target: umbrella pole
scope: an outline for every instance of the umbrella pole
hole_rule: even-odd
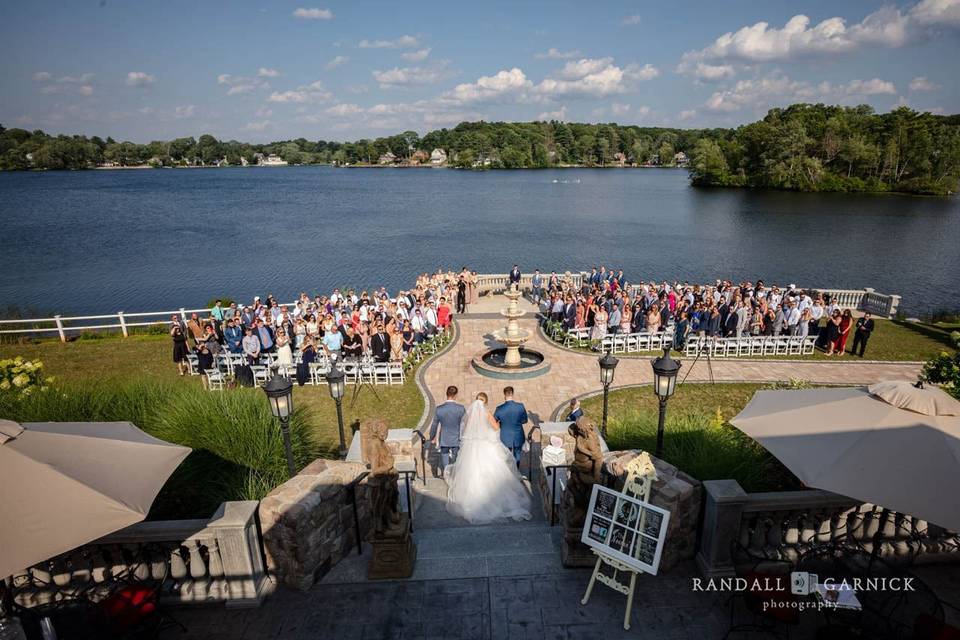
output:
[[[12,577],[7,577],[0,581],[0,619],[12,616],[14,609],[14,604],[12,590]]]

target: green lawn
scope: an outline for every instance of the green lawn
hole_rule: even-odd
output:
[[[44,364],[45,375],[67,383],[118,380],[129,381],[133,379],[175,381],[187,385],[202,385],[200,376],[180,378],[172,361],[172,346],[168,336],[111,337],[63,343],[53,340],[0,344],[0,359],[11,358],[19,355],[29,359],[40,359]],[[375,386],[380,399],[375,397],[369,388],[361,388],[355,407],[351,402],[353,388],[349,384],[343,406],[348,443],[352,432],[363,418],[384,417],[392,427],[415,427],[422,414],[424,401],[413,379],[414,371],[409,371],[405,385]],[[335,456],[338,446],[338,434],[335,405],[326,387],[294,386],[294,403],[309,407],[310,422],[319,443],[327,455]]]
[[[950,332],[960,329],[960,325],[941,323],[913,323],[897,320],[876,320],[875,327],[864,356],[864,360],[905,361],[924,361],[944,351],[951,353],[955,352],[950,339]],[[837,360],[848,359],[856,361],[860,358],[847,353],[843,356],[827,356],[822,352],[815,350],[814,354],[801,356],[775,356],[779,359],[824,360]],[[853,344],[853,334],[851,333],[846,346],[848,353]],[[586,347],[578,350],[589,351]],[[763,358],[758,355],[753,358]]]
[[[668,404],[664,443],[664,459],[699,480],[735,479],[748,491],[769,491],[797,489],[800,485],[796,478],[762,447],[728,423],[748,402],[761,385],[753,384],[685,384],[678,387]],[[653,453],[655,449],[658,415],[658,400],[650,386],[613,391],[609,394],[608,445],[612,450],[641,449]],[[583,400],[582,409],[599,423],[602,415],[602,395]]]

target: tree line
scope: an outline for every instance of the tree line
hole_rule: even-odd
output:
[[[53,169],[83,169],[105,164],[171,166],[239,165],[256,162],[257,154],[276,154],[291,164],[373,165],[388,151],[400,162],[423,161],[435,147],[446,151],[450,166],[479,169],[544,168],[566,166],[675,166],[689,156],[691,181],[700,186],[760,187],[809,191],[897,191],[938,194],[955,192],[960,174],[960,116],[941,116],[900,108],[878,115],[869,106],[847,107],[799,104],[770,110],[763,120],[735,128],[695,129],[627,126],[610,123],[589,124],[558,122],[465,122],[421,135],[411,130],[392,136],[346,142],[298,139],[259,144],[219,140],[209,134],[141,144],[109,138],[57,135],[0,126],[0,170]]]

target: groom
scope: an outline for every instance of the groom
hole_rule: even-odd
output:
[[[500,426],[500,438],[503,444],[512,451],[516,464],[519,469],[524,439],[524,430],[523,425],[528,422],[528,416],[524,405],[513,400],[514,390],[512,386],[506,386],[503,391],[505,401],[496,408],[494,415]]]

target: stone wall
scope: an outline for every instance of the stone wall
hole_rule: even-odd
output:
[[[306,467],[296,476],[276,488],[260,502],[259,514],[268,570],[288,587],[305,590],[357,546],[357,534],[354,520],[353,491],[349,486],[355,483],[356,508],[359,515],[361,536],[370,529],[370,516],[365,481],[356,482],[366,470],[364,464],[318,459]]]
[[[700,482],[668,463],[651,456],[659,478],[653,485],[650,496],[650,503],[667,510],[671,513],[659,571],[668,571],[683,561],[693,558],[697,550],[696,544],[702,492],[702,487]],[[628,451],[614,451],[604,457],[605,480],[612,480],[614,489],[622,490],[626,475],[624,467],[639,454],[639,449]]]

